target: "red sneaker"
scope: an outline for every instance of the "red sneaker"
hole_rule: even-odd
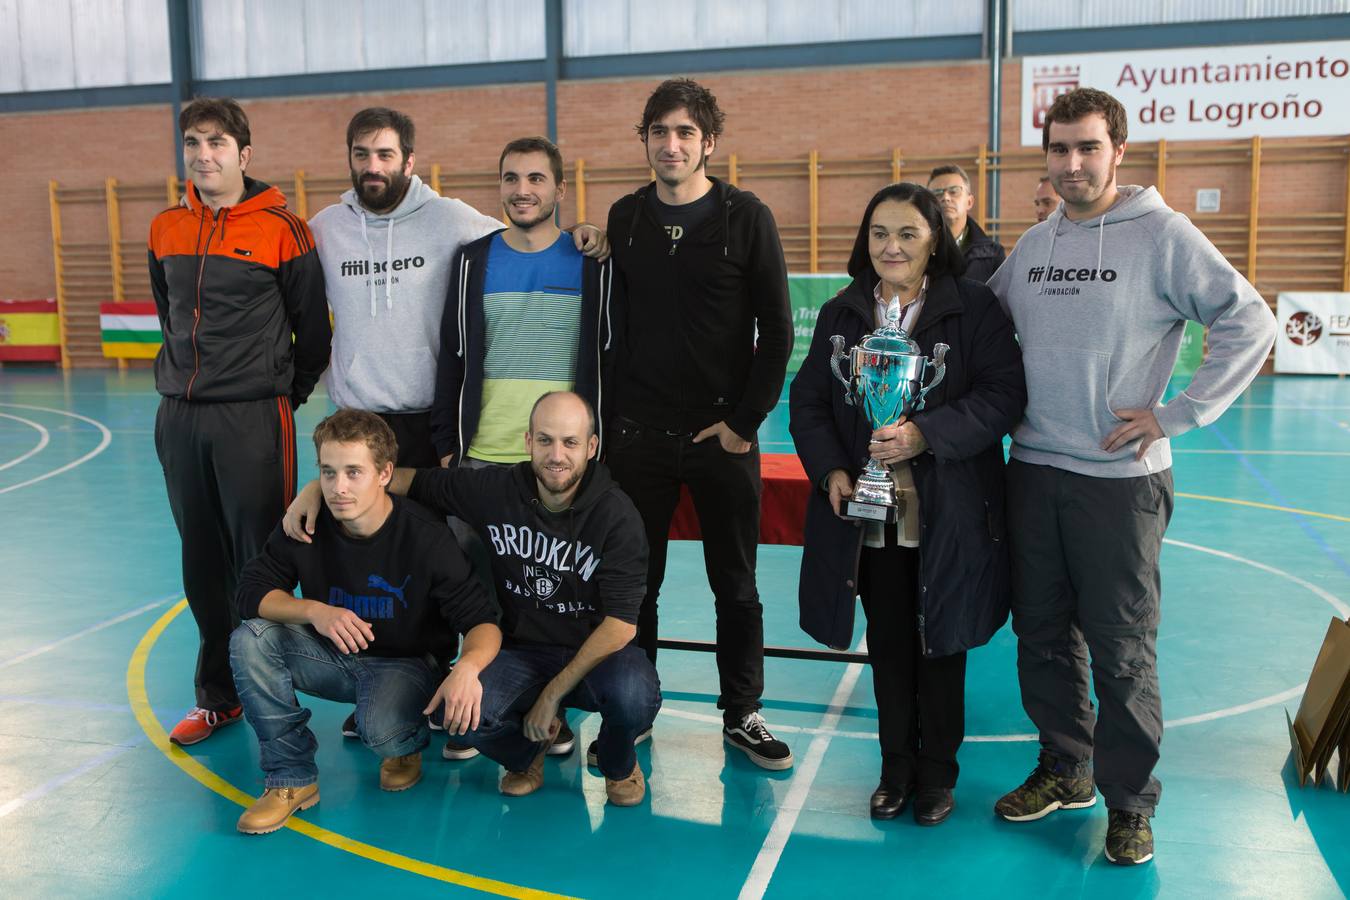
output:
[[[169,736],[170,741],[181,746],[191,745],[205,740],[218,728],[239,721],[242,717],[242,706],[237,706],[232,709],[220,712],[194,707],[173,729]]]

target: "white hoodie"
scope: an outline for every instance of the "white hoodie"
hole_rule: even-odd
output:
[[[1044,222],[1031,227],[988,283],[1012,318],[1022,349],[1029,398],[1023,420],[1014,431],[1011,455],[1018,460],[1098,477],[1132,477],[1161,471],[1171,466],[1170,439],[1216,420],[1257,375],[1273,343],[1277,324],[1264,299],[1185,216],[1168,208],[1155,189],[1121,185],[1119,199],[1103,216],[1075,223],[1063,215],[1063,205]],[[1100,444],[1121,421],[1114,409],[1151,408],[1166,438],[1154,442],[1142,460],[1136,461],[1137,441],[1108,454]],[[1208,327],[1205,361],[1180,393],[1162,404],[1187,319]]]
[[[463,245],[502,228],[503,224],[458,200],[441,197],[414,174],[402,202],[391,212],[377,215],[364,208],[351,188],[342,195],[341,202],[323,209],[310,220],[323,270],[328,298],[335,322],[331,361],[324,380],[330,397],[339,406],[378,412],[409,413],[429,410],[433,400],[441,321],[449,287],[453,258]]]

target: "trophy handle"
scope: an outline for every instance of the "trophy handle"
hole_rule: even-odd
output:
[[[945,357],[950,348],[946,343],[936,343],[934,347],[934,355],[930,363],[935,373],[929,384],[921,388],[920,395],[921,403],[928,393],[940,383],[946,375]]]
[[[853,388],[851,380],[843,375],[839,363],[848,356],[845,346],[846,342],[844,337],[840,335],[833,335],[830,339],[834,349],[830,359],[830,365],[834,375],[845,387],[845,401],[847,405],[854,405]]]

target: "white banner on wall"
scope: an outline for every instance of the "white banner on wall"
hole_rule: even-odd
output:
[[[1338,374],[1350,372],[1350,293],[1291,292],[1278,294],[1277,307],[1278,331],[1275,346],[1275,372],[1286,373]]]
[[[1100,88],[1119,99],[1129,113],[1128,136],[1132,141],[1184,140],[1350,134],[1350,41],[1183,48],[1164,50],[1025,57],[1022,66],[1022,145],[1041,146],[1043,116],[1056,96],[1078,86]]]

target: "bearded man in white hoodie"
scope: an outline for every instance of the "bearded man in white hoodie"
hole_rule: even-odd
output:
[[[434,395],[442,318],[450,286],[452,261],[463,246],[504,227],[500,220],[484,215],[462,201],[441,196],[413,173],[415,128],[410,116],[387,107],[361,109],[350,121],[346,136],[352,185],[339,202],[320,211],[311,220],[334,320],[333,353],[325,381],[330,398],[339,406],[378,413],[395,433],[399,449],[398,466],[434,467],[440,464],[431,439],[430,412]],[[608,255],[603,233],[592,225],[579,225],[572,234],[577,248],[590,257]]]
[[[1259,372],[1274,341],[1276,323],[1265,301],[1186,217],[1168,208],[1155,188],[1116,184],[1116,170],[1126,150],[1127,115],[1120,103],[1102,91],[1080,87],[1057,98],[1046,115],[1043,138],[1050,178],[1064,203],[1027,232],[988,284],[1003,302],[1019,334],[1029,392],[1023,420],[1015,429],[1007,478],[1007,525],[1013,562],[1013,618],[1023,705],[1040,733],[1040,762],[1024,784],[998,800],[994,812],[1007,821],[1030,822],[1057,810],[1092,807],[1099,788],[1110,812],[1105,847],[1108,860],[1125,866],[1146,862],[1154,856],[1151,823],[1162,787],[1154,775],[1163,729],[1156,653],[1161,587],[1158,556],[1173,505],[1170,439],[1217,420]],[[1181,392],[1162,403],[1188,319],[1208,327],[1206,359]],[[1099,709],[1095,717],[1089,691],[1089,665]]]

